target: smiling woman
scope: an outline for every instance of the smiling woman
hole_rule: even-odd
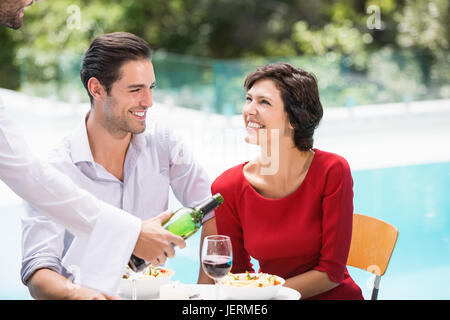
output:
[[[256,89],[255,83],[260,82],[258,87],[260,88],[257,97],[261,106],[269,107],[279,105],[284,106],[283,120],[289,124],[289,128],[293,130],[293,135],[295,144],[298,149],[303,151],[307,151],[312,148],[314,131],[322,118],[323,114],[323,109],[319,97],[317,82],[314,75],[304,70],[295,68],[291,65],[287,63],[274,63],[259,68],[248,76],[244,83],[244,87],[247,92],[247,100],[246,107],[248,107],[252,99],[252,94]],[[244,108],[243,116],[248,119],[251,115],[249,111]],[[265,113],[262,108],[258,113],[260,115]],[[269,118],[274,118],[269,112]],[[293,77],[287,77],[290,73]],[[257,123],[263,127],[263,124]]]
[[[215,180],[211,188],[213,193],[220,192],[228,202],[215,210],[217,231],[231,238],[233,250],[233,273],[252,272],[251,256],[259,261],[260,272],[276,275],[286,279],[285,286],[300,291],[302,298],[321,299],[363,299],[361,291],[349,275],[346,266],[348,251],[350,246],[353,210],[353,183],[349,166],[346,160],[338,155],[313,148],[313,134],[323,115],[316,79],[312,74],[286,63],[279,62],[260,67],[246,78],[244,87],[247,93],[243,117],[249,136],[258,131],[258,139],[246,138],[246,142],[255,143],[263,149],[265,144],[270,145],[269,161],[264,160],[265,151],[261,149],[261,156],[228,169]],[[276,170],[264,171],[267,163],[277,163]],[[278,136],[272,137],[273,130],[279,132]]]

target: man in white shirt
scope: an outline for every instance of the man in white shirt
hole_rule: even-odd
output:
[[[100,36],[93,40],[82,61],[81,78],[91,100],[91,108],[78,129],[63,142],[50,156],[50,162],[54,167],[68,175],[77,185],[86,189],[99,198],[142,219],[149,219],[168,209],[169,187],[184,206],[195,207],[210,195],[210,182],[206,173],[194,160],[182,143],[178,141],[170,131],[151,119],[147,128],[146,113],[152,105],[152,96],[155,85],[155,76],[150,57],[150,47],[146,41],[130,33],[118,32]],[[88,244],[73,236],[62,227],[48,220],[36,208],[30,207],[23,221],[23,254],[22,281],[28,286],[33,297],[40,299],[55,299],[78,297],[83,294],[84,288],[73,289],[69,281],[77,282],[77,269],[85,257],[80,254]],[[202,237],[216,232],[213,213],[204,218]],[[110,281],[120,281],[118,277]],[[152,264],[157,266],[160,261]]]
[[[90,275],[81,278],[81,284],[86,287],[98,290],[109,295],[114,294],[118,283],[110,280],[120,277],[123,265],[127,262],[132,253],[148,261],[165,260],[167,256],[171,257],[174,253],[171,242],[182,248],[186,245],[183,239],[168,232],[161,227],[161,222],[165,220],[170,216],[170,212],[166,212],[155,218],[143,222],[138,218],[96,198],[92,195],[74,184],[68,177],[52,167],[38,160],[30,151],[23,137],[13,122],[5,117],[3,104],[0,98],[0,179],[10,187],[14,192],[37,208],[53,221],[64,226],[74,235],[86,242],[86,253],[79,267],[79,273]],[[0,5],[0,24],[13,29],[21,28],[23,21],[24,9],[34,2],[30,0],[1,0]],[[111,298],[107,295],[102,295],[94,291],[86,289],[85,298]]]

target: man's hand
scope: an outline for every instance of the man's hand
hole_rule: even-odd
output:
[[[170,218],[172,214],[172,211],[167,211],[160,214],[156,217],[142,222],[141,231],[134,250],[134,255],[149,262],[154,266],[157,266],[164,263],[167,258],[171,258],[175,255],[175,251],[171,243],[181,248],[186,246],[184,239],[166,230],[162,227],[162,223]]]
[[[120,300],[120,296],[110,296],[91,289],[79,286],[70,290],[67,299],[72,300]]]

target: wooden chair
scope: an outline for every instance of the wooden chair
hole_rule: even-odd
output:
[[[381,276],[384,275],[388,265],[398,237],[398,229],[392,225],[375,218],[355,213],[353,216],[353,226],[351,244],[347,264],[348,265],[370,272],[376,275],[371,300],[377,300]]]

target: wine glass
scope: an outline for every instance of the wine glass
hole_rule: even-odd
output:
[[[143,274],[145,270],[146,269],[136,272],[128,268],[126,274],[127,272],[129,282],[131,287],[131,300],[137,300],[137,286],[136,282]]]
[[[201,261],[204,272],[215,281],[215,297],[217,301],[219,298],[219,290],[220,282],[219,280],[226,276],[232,267],[232,247],[230,238],[228,236],[220,235],[212,235],[204,238],[201,254]]]

